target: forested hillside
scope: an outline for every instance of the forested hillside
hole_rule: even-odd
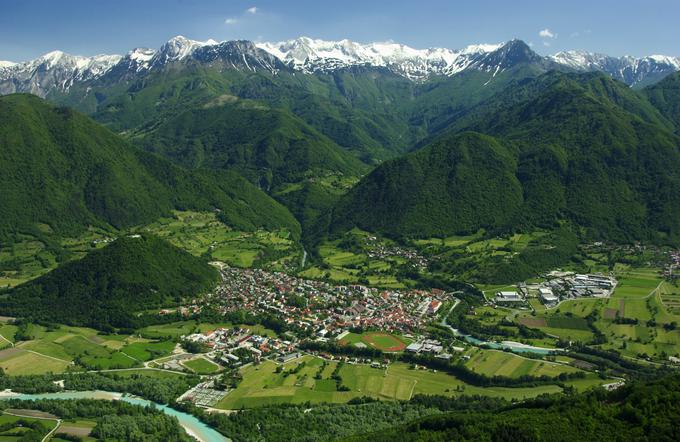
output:
[[[501,230],[554,226],[559,220],[567,220],[585,228],[591,237],[625,241],[637,239],[680,242],[680,195],[675,191],[680,185],[680,139],[672,133],[672,125],[651,106],[642,95],[600,74],[575,75],[551,73],[520,86],[516,85],[478,106],[451,126],[447,132],[419,151],[382,165],[360,182],[336,208],[332,228],[339,229],[355,224],[365,229],[397,235],[418,236],[470,233],[482,228]],[[496,140],[478,135],[455,135],[470,130],[494,136]],[[474,146],[466,147],[474,139]]]
[[[680,133],[680,72],[668,76],[658,83],[647,88],[643,91],[653,105],[667,118],[675,125],[676,133]]]
[[[511,151],[492,137],[470,132],[460,135],[447,136],[425,148],[401,158],[384,163],[359,183],[335,208],[336,223],[332,227],[337,230],[351,229],[355,224],[363,229],[407,236],[430,236],[475,231],[482,227],[493,228],[507,224],[517,213],[522,203],[522,189],[519,181],[515,175],[516,161]]]
[[[123,228],[152,221],[174,209],[219,210],[225,222],[241,229],[288,227],[294,233],[299,232],[299,225],[286,209],[235,173],[187,171],[159,157],[136,149],[117,135],[74,110],[55,107],[32,95],[11,95],[0,98],[0,230],[0,237],[12,232],[33,230],[37,223],[44,223],[55,234],[76,234],[91,225]]]
[[[233,96],[224,95],[199,108],[188,110],[154,128],[142,138],[141,145],[146,149],[160,154],[190,168],[207,168],[237,171],[254,183],[267,190],[285,183],[296,182],[306,177],[335,173],[357,175],[367,169],[360,161],[296,117],[284,111],[269,108],[258,103],[239,99]]]
[[[182,298],[195,296],[202,291],[211,289],[218,279],[218,272],[204,261],[189,254],[156,237],[148,235],[136,235],[120,238],[104,248],[93,251],[80,260],[69,262],[42,276],[10,290],[0,302],[0,309],[3,313],[28,319],[107,329],[114,327],[132,328],[139,325],[137,313],[166,306],[177,305]]]

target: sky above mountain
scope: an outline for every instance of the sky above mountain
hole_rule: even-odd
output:
[[[257,41],[280,41],[304,35],[329,40],[349,39],[361,42],[394,41],[418,48],[437,47],[458,48],[477,43],[496,43],[520,37],[542,55],[575,48],[617,56],[626,55],[641,56],[653,54],[680,55],[680,27],[676,25],[680,12],[680,4],[677,0],[619,1],[612,0],[555,2],[530,0],[519,2],[484,0],[469,2],[442,0],[424,0],[413,2],[350,0],[331,2],[312,0],[272,0],[252,1],[230,0],[125,0],[108,1],[74,0],[69,1],[25,0],[18,2],[3,0],[0,18],[0,60],[23,61],[56,49],[75,54],[124,53],[134,47],[158,47],[172,36],[180,34],[196,40],[247,39]]]

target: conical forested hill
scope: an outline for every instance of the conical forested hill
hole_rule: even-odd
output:
[[[174,209],[221,210],[224,221],[238,228],[275,227],[284,226],[299,233],[299,225],[287,210],[235,173],[187,171],[162,158],[136,149],[117,135],[77,112],[66,108],[55,107],[32,95],[11,95],[0,98],[0,228],[0,235],[32,229],[38,223],[47,224],[55,233],[74,234],[91,225],[103,225],[121,228],[152,221]]]
[[[202,291],[211,289],[218,279],[218,272],[204,261],[154,236],[136,235],[120,238],[104,248],[93,251],[80,260],[69,262],[38,278],[12,289],[0,302],[0,310],[7,314],[33,320],[91,326],[96,328],[127,327],[137,327],[137,313],[170,305],[176,305],[182,298],[195,296]]]

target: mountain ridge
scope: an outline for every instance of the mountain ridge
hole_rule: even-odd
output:
[[[0,93],[29,92],[44,97],[52,90],[67,91],[73,84],[90,82],[111,75],[122,78],[164,68],[178,62],[216,63],[219,59],[226,67],[254,71],[260,69],[275,73],[283,69],[306,73],[329,73],[344,69],[365,66],[384,69],[413,81],[426,81],[436,76],[453,76],[470,69],[503,70],[508,50],[520,42],[534,63],[553,64],[555,68],[582,71],[601,71],[632,86],[644,86],[658,81],[668,74],[680,70],[680,57],[655,55],[638,58],[628,56],[616,57],[582,51],[566,51],[546,56],[537,55],[524,42],[516,39],[501,43],[470,45],[461,49],[434,48],[416,49],[402,44],[390,42],[359,43],[348,40],[328,41],[304,37],[275,43],[238,40],[218,42],[214,40],[199,41],[176,35],[158,49],[136,48],[124,55],[99,55],[91,57],[76,56],[54,51],[32,60],[20,63],[0,62]]]

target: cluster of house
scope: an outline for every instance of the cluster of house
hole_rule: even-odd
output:
[[[670,261],[665,268],[663,274],[664,278],[671,280],[676,279],[680,276],[680,251],[676,250],[669,251],[669,257]]]
[[[202,302],[223,313],[239,310],[246,310],[255,314],[272,314],[283,321],[293,330],[303,330],[314,333],[321,338],[326,338],[351,328],[374,328],[386,331],[407,332],[421,329],[439,310],[444,302],[451,299],[451,295],[441,290],[381,290],[360,285],[335,285],[325,282],[298,278],[284,273],[267,271],[260,269],[241,269],[224,266],[221,270],[222,282],[214,292],[205,296]]]
[[[414,267],[420,270],[427,268],[428,264],[428,260],[414,249],[407,248],[394,245],[390,247],[379,242],[377,237],[373,236],[367,236],[364,243],[370,248],[366,255],[371,258],[383,259],[393,257],[399,257],[405,259]]]
[[[219,328],[210,332],[190,334],[182,337],[183,340],[199,343],[209,348],[208,356],[221,365],[236,367],[248,362],[260,360],[264,355],[275,354],[289,354],[295,347],[295,342],[253,334],[248,329],[236,328]]]

